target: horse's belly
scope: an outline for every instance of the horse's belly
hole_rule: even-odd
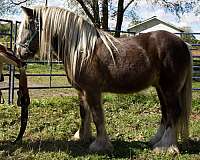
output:
[[[156,73],[154,72],[142,72],[140,73],[136,73],[138,74],[133,73],[125,74],[121,74],[113,75],[111,80],[109,81],[107,81],[107,86],[106,84],[104,90],[110,92],[121,93],[125,93],[136,92],[144,89],[148,87],[156,84],[157,82],[158,77]]]

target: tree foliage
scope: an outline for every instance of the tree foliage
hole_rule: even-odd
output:
[[[153,2],[159,4],[169,11],[176,14],[179,18],[185,13],[191,12],[195,7],[196,9],[197,4],[199,7],[200,0],[153,0]]]
[[[116,17],[115,36],[119,38],[120,34],[118,31],[121,31],[122,24],[125,12],[131,6],[132,9],[134,5],[140,4],[138,3],[142,0],[91,0],[74,0],[76,1],[80,4],[85,12],[92,21],[96,26],[106,30],[108,29],[108,22],[109,16]],[[175,14],[180,18],[182,14],[192,11],[200,1],[200,0],[145,0],[149,2],[153,5],[155,4],[165,8],[166,10],[171,12]],[[138,21],[138,18],[133,9],[132,11],[134,20]],[[198,15],[198,10],[196,12]]]
[[[75,12],[76,11],[83,13],[84,12],[95,25],[96,27],[101,28],[105,30],[109,30],[109,17],[117,19],[116,20],[115,31],[116,29],[115,36],[118,37],[120,35],[118,31],[120,31],[122,26],[123,20],[125,13],[129,7],[129,12],[129,13],[133,15],[134,20],[138,21],[138,18],[134,11],[134,7],[134,6],[140,4],[138,3],[143,1],[141,0],[65,0],[65,3],[66,7],[71,8],[75,8]],[[150,4],[155,5],[153,4],[159,5],[165,8],[166,10],[171,12],[175,14],[180,18],[181,15],[187,12],[193,11],[194,7],[195,9],[195,13],[198,14],[200,13],[200,7],[197,7],[200,2],[200,0],[146,0]],[[0,11],[0,16],[6,13],[16,12],[20,11],[19,10],[18,6],[25,3],[32,4],[33,2],[37,2],[41,1],[42,2],[41,0],[1,0],[0,3],[1,6]]]
[[[7,23],[1,24],[0,22],[0,43],[5,44],[5,43],[9,43],[10,41],[10,36],[6,36],[2,34],[10,34],[10,32],[11,28],[9,23]]]
[[[10,0],[1,0],[0,3],[1,8],[0,9],[0,16],[7,14],[13,13],[17,12],[17,8],[15,4],[11,4]]]

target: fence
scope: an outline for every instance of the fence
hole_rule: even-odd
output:
[[[14,81],[14,74],[15,69],[13,65],[9,65],[9,87],[5,88],[1,88],[1,90],[5,89],[9,90],[8,95],[8,101],[9,105],[11,103],[13,103],[14,89],[13,91],[14,85],[13,87]],[[10,41],[9,46],[6,46],[10,49],[13,49],[13,21],[9,20],[6,20],[0,19],[0,23],[1,22],[7,23],[10,28],[10,32],[9,33],[5,32],[2,33],[0,32],[1,37],[2,36],[8,36]]]
[[[9,25],[9,33],[0,31],[0,36],[8,36],[9,38],[9,42],[4,44],[10,49],[13,49],[15,52],[16,48],[16,45],[14,45],[16,41],[18,26],[21,23],[17,21],[16,21],[15,25],[11,20],[8,20],[0,19],[0,25],[1,25],[3,21],[3,24],[7,24],[8,27]],[[18,89],[19,88],[15,86],[15,79],[14,77],[16,73],[15,71],[15,67],[13,65],[9,65],[8,73],[4,74],[5,77],[8,77],[8,86],[5,87],[1,87],[0,90],[9,90],[8,95],[8,102],[9,104],[13,104],[14,94],[14,90]],[[56,63],[60,63],[61,62],[54,61],[50,63],[50,73],[48,74],[27,74],[28,77],[32,76],[34,77],[36,76],[49,77],[49,86],[37,86],[27,87],[30,89],[45,89],[62,88],[70,88],[72,87],[68,85],[64,86],[52,86],[52,77],[57,76],[55,77],[67,76],[64,74],[52,74],[52,64]],[[35,64],[33,63],[40,64],[45,64],[49,62],[45,61],[27,61],[27,64]],[[15,28],[15,30],[12,29]],[[8,45],[9,43],[9,47]]]
[[[50,70],[48,74],[27,74],[27,76],[32,76],[49,77],[49,85],[47,86],[37,86],[27,87],[30,89],[43,89],[62,88],[71,88],[71,86],[70,85],[58,86],[52,86],[52,77],[58,77],[65,76],[65,74],[53,74],[52,71],[52,67],[54,63],[59,63],[56,61],[52,61],[54,62],[50,63]],[[15,67],[11,65],[9,65],[9,73],[4,75],[9,77],[9,83],[8,81],[9,86],[0,88],[0,90],[8,90],[8,103],[11,104],[13,103],[14,95],[14,90],[18,89],[18,87],[15,87],[15,81],[14,77],[15,73]],[[11,37],[8,39],[10,40],[8,48],[16,50],[16,46],[14,44],[13,46],[13,41],[16,42],[17,32],[18,26],[20,22],[16,22],[14,25],[13,22],[9,20],[6,20],[0,19],[0,26],[2,22],[4,23],[8,23],[10,27],[10,32],[8,33],[1,33],[1,30],[0,32],[0,36],[7,36]],[[194,64],[196,65],[193,65],[193,80],[199,82],[200,82],[200,54],[196,54],[193,56]],[[49,62],[43,61],[27,61],[28,64],[42,64],[40,63],[44,64]],[[133,34],[131,35],[135,36],[135,34],[136,33],[123,31],[121,32],[127,35]],[[199,47],[200,49],[200,44],[191,44],[192,50],[194,50],[193,46],[194,47]],[[200,33],[181,33],[182,34],[187,34],[200,35]],[[194,88],[193,86],[193,90],[200,90],[200,88],[198,87]],[[14,31],[13,32],[13,27],[15,27]],[[111,31],[109,32],[113,32],[115,31]],[[176,33],[179,34],[181,34],[180,33]]]

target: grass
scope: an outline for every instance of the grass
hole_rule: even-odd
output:
[[[105,94],[103,100],[106,118],[106,128],[114,146],[114,152],[111,154],[93,154],[87,151],[89,144],[83,144],[77,141],[73,141],[72,136],[78,129],[80,120],[78,106],[78,98],[71,93],[65,96],[51,96],[41,99],[37,97],[33,98],[29,110],[29,120],[27,129],[22,144],[12,145],[11,141],[15,139],[19,129],[19,118],[20,114],[19,107],[7,105],[0,105],[0,159],[4,160],[11,159],[46,159],[85,159],[158,159],[200,159],[200,142],[199,138],[200,134],[200,92],[193,92],[193,106],[190,127],[190,136],[193,140],[186,147],[180,143],[178,147],[182,150],[180,155],[174,156],[167,154],[155,154],[151,149],[147,143],[149,139],[155,132],[159,124],[160,116],[159,103],[154,89],[149,89],[134,95],[123,95]],[[95,131],[93,126],[93,133]]]
[[[30,90],[30,94],[32,101],[29,107],[29,118],[28,125],[22,144],[13,145],[11,142],[15,139],[19,131],[20,115],[20,108],[15,105],[0,105],[0,159],[5,160],[9,159],[12,160],[19,159],[26,160],[33,159],[37,160],[50,159],[101,159],[184,159],[193,159],[197,160],[200,159],[200,91],[194,91],[193,94],[192,111],[190,125],[190,136],[192,140],[187,146],[179,143],[181,154],[174,156],[167,154],[155,154],[148,144],[149,138],[154,135],[159,124],[160,116],[159,102],[154,89],[149,89],[134,95],[125,95],[105,94],[103,97],[103,105],[105,110],[106,124],[107,131],[114,146],[114,152],[111,154],[106,154],[102,155],[98,154],[93,154],[88,151],[89,144],[83,144],[72,139],[73,136],[79,127],[80,120],[79,113],[78,100],[76,93],[73,89],[62,89],[40,90]],[[49,73],[50,69],[48,65],[34,65],[28,65],[27,73]],[[29,77],[29,85],[43,85],[49,83],[49,78],[39,77]],[[68,84],[65,77],[57,77],[51,81],[57,85]],[[62,65],[53,65],[53,73],[65,74]],[[200,87],[200,82],[194,82],[192,87]],[[93,124],[93,133],[95,136],[95,128]]]
[[[27,69],[27,73],[30,74],[51,74],[49,73],[56,74],[65,74],[65,72],[62,64],[53,64],[52,67],[52,71],[50,65],[46,64],[29,64]],[[50,82],[50,77],[38,76],[30,76],[29,79],[29,83],[33,86],[48,86]],[[68,85],[67,78],[66,76],[61,76],[63,77],[51,77],[51,80],[52,86],[61,86]],[[38,82],[40,83],[35,83]]]

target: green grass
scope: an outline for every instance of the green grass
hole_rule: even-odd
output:
[[[30,90],[30,94],[32,101],[29,107],[29,119],[27,129],[22,144],[14,145],[10,143],[16,138],[19,130],[20,116],[20,108],[15,105],[0,105],[0,159],[5,160],[9,159],[13,160],[18,159],[34,159],[38,160],[55,159],[117,159],[181,159],[200,159],[200,91],[193,92],[192,112],[190,124],[190,136],[193,140],[186,147],[180,143],[179,146],[181,153],[180,155],[174,156],[167,154],[155,154],[149,146],[148,143],[149,138],[154,135],[159,124],[160,116],[159,102],[154,89],[149,89],[134,95],[125,95],[105,94],[103,100],[103,105],[105,110],[106,124],[107,131],[114,146],[114,153],[109,155],[106,154],[102,155],[89,153],[88,148],[89,144],[83,144],[72,139],[72,137],[79,127],[80,119],[79,114],[78,99],[74,90],[70,89],[33,90]],[[37,65],[33,64],[28,66],[27,73],[49,73],[51,68],[47,65]],[[49,78],[39,77],[29,77],[29,85],[43,85],[49,83]],[[59,85],[68,84],[65,77],[57,77],[52,80],[55,84]],[[62,65],[53,65],[53,73],[65,74]],[[194,82],[193,87],[200,87],[200,82]],[[93,124],[93,133],[95,136],[95,128]]]
[[[52,73],[53,74],[65,74],[64,68],[62,64],[53,64],[52,67],[52,71],[49,64],[28,64],[27,71],[28,74],[48,74]],[[48,86],[50,81],[50,77],[39,76],[35,77],[36,76],[32,76],[28,78],[29,83],[31,84],[35,84],[36,87],[37,83],[39,86],[43,86],[47,85]],[[53,86],[63,86],[68,84],[66,76],[62,77],[61,76],[59,77],[51,77],[51,82]]]
[[[80,122],[78,106],[78,99],[75,95],[59,96],[50,97],[39,99],[39,95],[33,99],[29,108],[29,120],[28,125],[22,144],[14,145],[10,143],[17,136],[19,128],[20,114],[19,107],[15,106],[3,105],[0,106],[0,159],[39,159],[43,160],[50,159],[97,159],[186,159],[200,159],[200,142],[199,138],[200,134],[200,92],[193,92],[193,106],[190,127],[190,135],[193,140],[187,147],[181,144],[178,145],[181,150],[181,155],[174,156],[167,154],[155,154],[151,149],[147,143],[149,139],[155,132],[159,124],[160,116],[159,103],[156,95],[154,89],[149,89],[137,94],[131,95],[123,95],[105,94],[103,100],[106,118],[106,127],[109,135],[114,146],[114,151],[111,155],[106,154],[102,155],[89,153],[88,148],[89,144],[83,144],[77,141],[73,141],[72,138],[73,134],[77,131]],[[68,90],[65,92],[75,92],[72,90]],[[95,136],[95,130],[93,124],[93,131]],[[47,92],[51,92],[49,89]]]

